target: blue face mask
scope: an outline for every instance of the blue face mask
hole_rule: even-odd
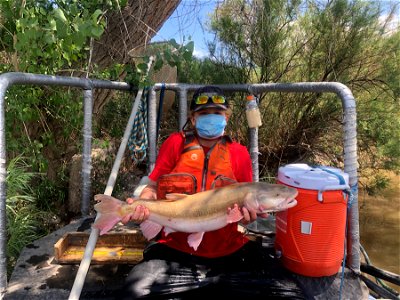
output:
[[[198,134],[201,138],[208,139],[214,139],[219,137],[223,135],[225,127],[226,127],[227,123],[224,115],[214,114],[204,114],[206,115],[201,115],[196,118],[195,126]]]

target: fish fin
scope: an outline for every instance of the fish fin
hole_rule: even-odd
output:
[[[113,197],[101,194],[95,195],[95,200],[101,201],[94,205],[94,209],[98,212],[98,216],[92,226],[92,227],[100,230],[100,235],[107,233],[111,229],[124,217],[120,213],[122,205],[125,203]]]
[[[187,241],[189,245],[190,246],[196,251],[201,242],[203,238],[204,232],[195,232],[197,233],[192,233],[188,235]]]
[[[155,222],[148,220],[144,220],[140,225],[141,230],[144,236],[149,240],[153,238],[161,231],[162,227],[161,225]]]
[[[164,227],[164,232],[166,236],[171,233],[174,232],[175,232],[177,231],[169,227]]]
[[[92,227],[100,230],[100,235],[102,235],[106,233],[111,229],[121,220],[121,218],[118,214],[112,213],[106,213],[102,214],[99,214],[99,216],[93,224]]]
[[[166,194],[166,199],[169,200],[179,200],[187,197],[188,196],[187,194],[175,193],[168,193],[170,194]]]
[[[236,205],[234,208],[229,211],[227,218],[227,222],[230,223],[239,222],[243,217],[243,215],[239,208]]]

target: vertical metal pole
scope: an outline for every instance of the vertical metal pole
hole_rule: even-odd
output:
[[[2,80],[2,77],[0,80],[0,299],[2,299],[6,289],[7,285],[7,260],[6,251],[7,237],[6,214],[6,177],[7,173],[6,166],[6,139],[5,116],[5,95],[9,84],[8,84],[7,80]]]
[[[258,157],[259,153],[258,148],[258,127],[256,128],[249,128],[248,132],[249,136],[249,152],[252,164],[252,177],[254,182],[258,182],[259,180],[259,170]],[[258,229],[258,221],[254,222],[254,228],[257,232]]]
[[[128,141],[138,109],[143,93],[143,89],[141,89],[136,96],[126,128],[115,160],[107,184],[104,194],[107,195],[111,195],[116,181],[120,165],[124,155]],[[99,230],[95,228],[92,228],[90,234],[85,250],[84,255],[82,259],[72,288],[70,293],[69,300],[75,300],[79,299],[84,283],[86,276],[90,266],[91,261],[98,238],[99,234]],[[98,216],[97,214],[96,220]]]
[[[254,183],[259,181],[259,167],[258,158],[259,154],[258,145],[258,128],[249,128],[249,151],[252,163],[252,167],[253,179]]]
[[[153,169],[155,164],[157,153],[157,138],[156,134],[157,130],[157,123],[156,121],[157,117],[156,92],[154,88],[154,87],[155,86],[151,87],[149,91],[148,114],[148,134],[149,160],[148,171],[149,175],[150,173]]]
[[[344,132],[344,170],[349,176],[349,183],[352,193],[352,202],[348,214],[347,247],[347,266],[351,268],[355,273],[360,274],[360,244],[359,221],[358,194],[358,176],[357,172],[358,168],[357,153],[356,122],[357,124],[356,115],[356,111],[354,97],[353,99],[350,91],[351,98],[347,99],[349,101],[354,102],[354,107],[345,107],[344,112],[344,120],[343,118],[344,126],[343,128]]]
[[[259,179],[259,165],[258,161],[259,157],[258,138],[258,127],[254,128],[249,128],[248,132],[249,138],[249,150],[250,156],[252,163],[252,167],[253,181],[258,183]],[[247,91],[249,95],[257,95],[252,89],[250,85],[248,88],[247,86]],[[258,102],[257,100],[257,104],[258,106]]]
[[[179,130],[182,130],[186,122],[188,117],[187,98],[187,90],[185,89],[179,89]]]
[[[83,146],[82,169],[82,197],[81,210],[82,216],[87,216],[89,212],[89,208],[91,191],[91,181],[90,177],[91,173],[91,160],[92,138],[92,121],[93,99],[93,93],[91,89],[86,89],[83,91],[84,97],[84,115],[83,138]]]
[[[79,299],[91,261],[97,241],[99,234],[99,229],[92,228],[78,271],[76,275],[75,280],[68,299],[71,300],[75,300]],[[129,120],[115,160],[107,185],[105,192],[106,195],[111,195],[122,159],[134,121],[143,92],[141,88],[136,96]],[[91,149],[91,130],[92,102],[92,92],[90,89],[90,93],[84,94],[88,101],[85,101],[85,116],[90,116],[90,122],[84,122],[89,127],[90,131],[83,131],[89,133],[86,137],[90,143],[88,143],[89,149],[86,148],[89,154],[89,183],[90,181],[90,173],[91,163],[90,157]],[[153,61],[152,57],[148,64],[148,70],[149,70]],[[89,197],[90,195],[90,184],[89,186]],[[97,221],[99,215],[95,216]],[[155,113],[153,117],[155,119]]]

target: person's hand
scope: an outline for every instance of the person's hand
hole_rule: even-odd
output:
[[[150,184],[145,187],[144,188],[141,193],[139,197],[141,199],[157,199],[157,191],[156,186]]]
[[[245,225],[246,225],[253,222],[257,219],[257,214],[256,210],[250,208],[242,207],[241,212],[242,210],[243,218],[241,221],[242,224]]]
[[[129,214],[122,219],[121,222],[124,224],[128,223],[130,221],[137,223],[141,223],[149,218],[149,210],[145,206],[139,205],[138,205],[133,213]],[[129,204],[132,204],[135,200],[132,198],[127,198],[126,202]]]
[[[267,213],[258,214],[257,216],[257,212],[255,209],[244,207],[243,208],[242,206],[241,211],[243,215],[243,219],[240,222],[241,224],[246,225],[255,221],[256,221],[257,217],[265,218],[269,216],[268,215]],[[237,204],[236,205],[235,203],[234,208],[239,208]],[[231,208],[229,208],[228,210],[228,214],[230,212]]]

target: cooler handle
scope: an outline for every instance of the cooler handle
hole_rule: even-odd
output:
[[[324,191],[335,190],[344,190],[349,191],[350,189],[349,185],[348,184],[345,184],[341,185],[328,185],[319,190],[318,191],[318,201],[321,202],[323,201],[323,197],[322,194]]]

